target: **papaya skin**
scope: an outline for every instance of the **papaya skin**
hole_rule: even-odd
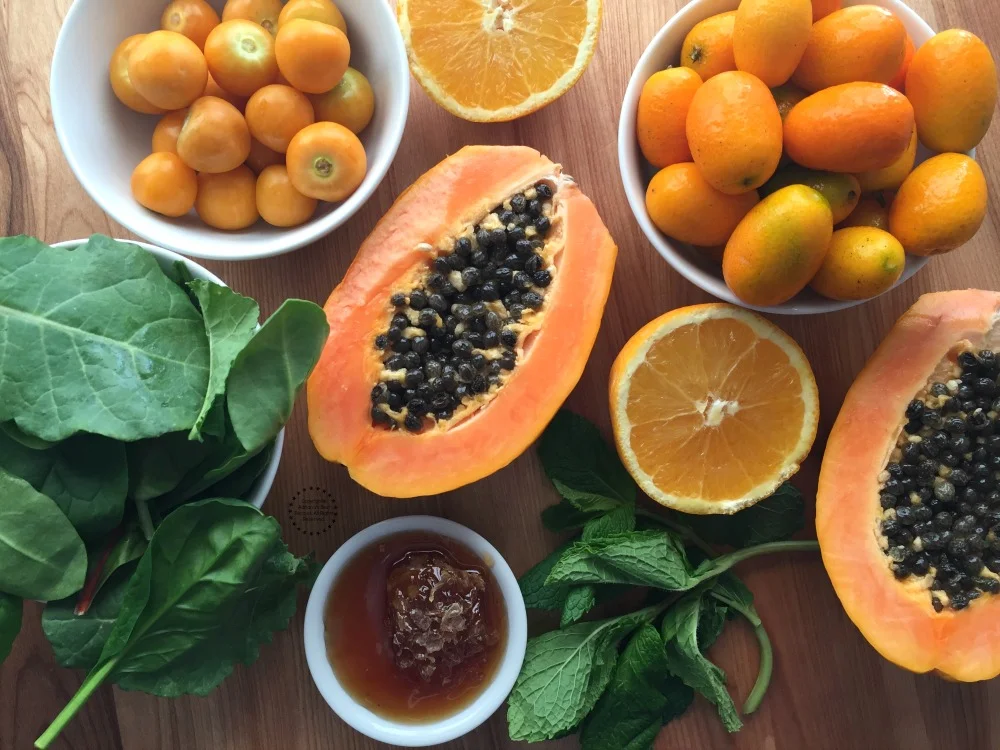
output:
[[[346,465],[353,479],[378,495],[403,498],[431,495],[455,489],[493,473],[517,458],[538,436],[579,380],[596,338],[612,278],[617,249],[594,206],[550,159],[527,147],[470,146],[443,161],[403,192],[365,241],[344,278],[325,304],[332,335],[307,385],[310,434],[318,451],[328,460]],[[373,427],[369,413],[370,393],[381,369],[381,361],[372,341],[389,321],[389,296],[427,273],[429,257],[423,242],[433,246],[483,218],[498,203],[544,178],[554,183],[553,228],[548,241],[557,243],[556,273],[544,299],[542,327],[531,335],[511,376],[488,405],[459,422],[413,434]],[[495,439],[501,429],[505,439]]]
[[[910,400],[923,388],[941,362],[963,341],[978,349],[1000,345],[1000,293],[967,289],[923,295],[900,319],[870,359],[848,393],[828,440],[820,473],[816,507],[816,525],[824,566],[847,614],[869,642],[883,657],[906,669],[918,673],[935,672],[950,680],[969,682],[990,679],[1000,674],[1000,600],[993,596],[979,597],[966,610],[933,612],[928,591],[913,582],[896,582],[877,540],[875,528],[880,512],[878,478],[902,428],[903,413]]]

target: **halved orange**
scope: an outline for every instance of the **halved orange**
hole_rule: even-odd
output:
[[[482,122],[508,121],[528,114],[560,97],[574,85],[588,66],[596,47],[602,12],[602,0],[397,0],[397,14],[413,75],[432,98],[448,111],[467,120]]]
[[[796,473],[815,440],[819,413],[818,394],[812,370],[800,347],[784,332],[760,316],[736,306],[718,303],[680,308],[660,316],[638,331],[621,351],[612,368],[609,391],[612,422],[619,454],[638,485],[656,502],[684,512],[702,514],[733,513],[771,495],[784,480]]]

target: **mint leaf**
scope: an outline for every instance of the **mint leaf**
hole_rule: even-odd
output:
[[[6,659],[20,630],[22,617],[22,600],[18,597],[8,594],[0,593],[0,665]]]
[[[699,614],[698,629],[698,644],[701,651],[705,652],[714,644],[723,631],[728,615],[728,607],[719,598],[705,596],[701,600],[701,610]]]
[[[547,579],[552,569],[571,545],[564,544],[529,570],[519,578],[519,584],[526,607],[530,609],[551,610],[557,610],[563,607],[570,588],[568,585],[546,584]]]
[[[584,418],[566,410],[560,410],[543,433],[538,450],[544,470],[563,497],[579,510],[586,512],[610,511],[621,505],[632,505],[635,501],[637,487],[613,450],[604,440],[596,426]]]
[[[684,590],[695,585],[683,548],[673,535],[663,531],[635,531],[575,543],[561,555],[549,574],[546,583],[554,584],[613,583],[655,587],[670,590]]]
[[[617,660],[619,642],[639,625],[649,622],[663,610],[660,605],[615,618],[573,625],[529,640],[523,666],[508,700],[508,726],[510,739],[534,742],[553,738],[574,729],[592,709],[611,680]]]
[[[692,529],[698,537],[711,543],[728,545],[739,548],[788,539],[804,526],[804,503],[800,491],[789,483],[783,483],[773,495],[746,509],[732,515],[713,515],[697,516],[674,513],[670,516],[673,520]]]
[[[703,592],[699,590],[682,598],[667,612],[662,625],[663,638],[670,671],[690,687],[700,693],[716,706],[724,726],[728,732],[738,731],[743,725],[731,696],[725,686],[725,673],[716,665],[703,656],[698,641],[698,627]]]
[[[254,335],[259,317],[259,308],[256,301],[238,294],[230,289],[201,279],[194,279],[187,284],[197,301],[203,317],[210,353],[210,368],[207,390],[198,416],[189,433],[189,440],[201,440],[201,429],[217,397],[224,392],[228,375],[235,359]]]
[[[621,656],[609,687],[585,721],[580,736],[581,750],[650,750],[657,735],[664,724],[683,714],[693,701],[693,691],[681,681],[671,675],[662,641],[656,629],[647,624],[636,631]]]
[[[546,529],[557,533],[581,528],[589,521],[594,518],[596,514],[581,511],[565,500],[561,500],[558,504],[546,507],[541,514],[541,520]]]
[[[590,520],[584,525],[582,537],[584,541],[590,541],[612,535],[634,531],[636,520],[634,508],[630,506],[621,506],[601,516]]]
[[[564,603],[559,627],[566,627],[578,621],[596,605],[596,591],[594,585],[585,584],[578,586],[571,587],[568,592]]]

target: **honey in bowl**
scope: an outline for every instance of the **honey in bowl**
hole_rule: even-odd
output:
[[[325,614],[325,635],[328,658],[340,684],[353,699],[381,717],[403,723],[429,723],[453,715],[472,703],[493,680],[507,646],[507,618],[502,592],[488,565],[466,546],[450,538],[427,532],[404,532],[384,538],[363,549],[348,562],[332,586]]]

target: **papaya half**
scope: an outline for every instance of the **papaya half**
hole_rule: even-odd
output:
[[[331,335],[307,386],[310,435],[321,456],[346,466],[354,480],[379,495],[403,498],[441,493],[481,479],[513,461],[536,439],[580,378],[596,338],[611,283],[617,249],[593,204],[559,166],[529,147],[465,147],[427,172],[400,196],[364,242],[346,274],[325,305]]]
[[[893,663],[917,673],[934,671],[957,682],[985,680],[1000,675],[1000,430],[1000,357],[1000,292],[965,290],[923,295],[898,321],[850,388],[830,436],[823,459],[817,497],[817,529],[824,565],[847,614],[874,648]]]

